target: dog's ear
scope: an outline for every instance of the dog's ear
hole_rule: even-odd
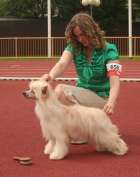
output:
[[[43,95],[46,95],[47,91],[47,85],[43,87],[42,92]]]
[[[31,85],[36,81],[40,79],[34,79],[36,78],[32,79],[31,80],[29,84],[30,85]]]

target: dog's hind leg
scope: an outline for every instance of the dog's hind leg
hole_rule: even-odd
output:
[[[55,141],[51,140],[50,139],[46,145],[45,144],[44,153],[46,155],[51,154],[53,152],[55,144]]]
[[[101,135],[103,136],[98,139],[98,143],[101,144],[100,148],[98,149],[97,147],[97,150],[101,151],[104,150],[111,152],[116,155],[123,155],[127,153],[128,149],[127,145],[126,144],[120,137],[118,134],[116,134],[112,133],[114,134],[109,133],[111,134],[107,134]]]
[[[102,144],[98,143],[97,145],[96,143],[96,151],[100,152],[104,152],[107,151],[107,147],[106,149]]]
[[[111,146],[109,148],[112,153],[118,155],[123,155],[127,153],[128,149],[128,148],[125,142],[119,137],[117,137],[119,138],[113,141],[115,142],[112,142]]]

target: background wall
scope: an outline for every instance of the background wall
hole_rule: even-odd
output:
[[[0,21],[0,37],[20,37],[24,36],[29,37],[29,36],[34,37],[38,37],[47,36],[47,20],[41,19],[11,19],[1,18]],[[53,20],[52,23],[52,37],[59,36],[61,37],[65,35],[64,34],[65,28],[67,24],[67,21],[59,21]],[[128,32],[127,26],[120,26],[120,31],[117,30],[117,31],[115,35],[118,36],[127,36],[128,34],[127,30]],[[133,35],[135,36],[139,36],[140,34],[140,23],[134,23],[133,26]],[[107,34],[107,36],[111,36],[113,34]]]

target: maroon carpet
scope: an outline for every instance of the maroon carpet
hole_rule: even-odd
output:
[[[25,99],[22,95],[22,91],[26,89],[28,84],[26,81],[0,81],[0,177],[140,177],[140,170],[139,166],[140,162],[140,96],[140,83],[123,82],[121,88],[121,92],[118,103],[116,109],[115,115],[112,117],[113,121],[117,124],[124,139],[127,143],[129,147],[129,151],[127,155],[120,157],[113,155],[109,153],[97,153],[94,148],[93,148],[88,145],[71,145],[69,155],[63,160],[57,161],[53,161],[49,160],[47,156],[43,155],[43,151],[44,141],[42,138],[39,123],[34,113],[34,102],[30,100]],[[33,165],[29,166],[23,166],[18,163],[11,158],[16,155],[25,156],[31,156],[33,160]]]

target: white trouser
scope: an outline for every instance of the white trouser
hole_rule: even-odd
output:
[[[58,84],[56,87],[57,90],[57,87],[61,87],[61,89],[64,93],[66,96],[70,93],[77,102],[82,105],[87,106],[101,108],[103,108],[107,101],[107,99],[104,99],[96,94],[96,93],[88,89],[86,89],[78,87],[72,85],[62,84]]]

